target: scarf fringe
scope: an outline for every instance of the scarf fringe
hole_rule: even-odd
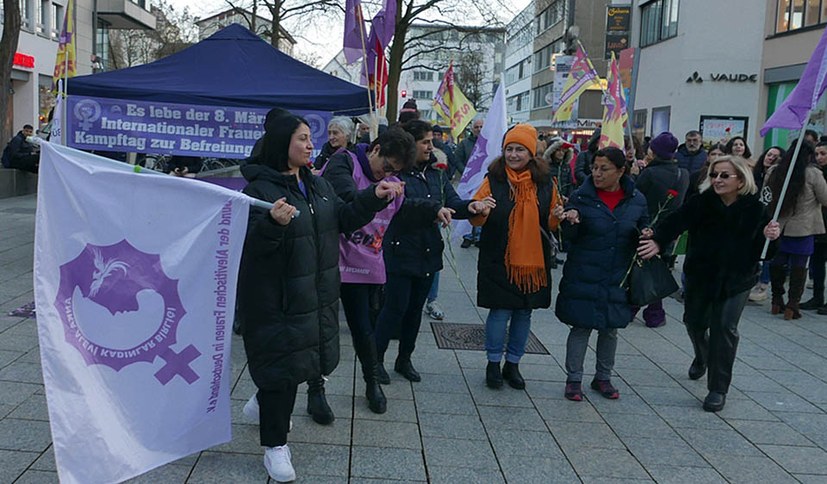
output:
[[[546,287],[548,283],[546,273],[543,267],[520,267],[508,266],[508,273],[509,281],[517,286],[524,294],[530,294],[539,291],[542,287]]]

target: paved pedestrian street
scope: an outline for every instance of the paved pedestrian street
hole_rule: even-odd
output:
[[[638,319],[620,333],[614,381],[622,397],[613,402],[586,388],[586,400],[578,403],[563,399],[566,327],[548,310],[533,312],[533,331],[551,355],[527,354],[520,366],[527,381],[526,391],[486,389],[484,382],[485,355],[480,351],[438,349],[428,321],[424,320],[413,362],[424,378],[413,385],[391,371],[392,383],[384,388],[389,399],[387,414],[375,415],[368,410],[347,327],[342,319],[342,362],[325,386],[336,420],[330,427],[317,426],[306,414],[305,386],[300,389],[289,439],[299,483],[371,483],[391,481],[446,483],[572,483],[641,482],[686,483],[741,482],[827,482],[827,317],[806,311],[803,318],[791,323],[769,314],[767,305],[748,304],[740,325],[741,341],[726,409],[716,415],[702,411],[701,400],[706,394],[706,378],[692,382],[687,376],[691,348],[680,319],[683,306],[671,298],[665,302],[669,322],[663,328],[648,329]],[[32,267],[35,197],[0,199],[0,483],[48,483],[57,481],[41,372],[35,319],[6,315],[33,300]],[[157,469],[130,482],[151,483],[266,483],[257,426],[245,421],[240,410],[255,388],[248,374],[241,339],[233,341],[233,441]],[[460,249],[457,243],[452,251],[460,277],[448,266],[442,275],[439,301],[447,313],[446,322],[482,325],[486,312],[475,307],[476,248]],[[595,361],[591,349],[586,362],[588,384]],[[561,269],[554,270],[554,286],[559,282]],[[387,353],[392,368],[394,346]]]

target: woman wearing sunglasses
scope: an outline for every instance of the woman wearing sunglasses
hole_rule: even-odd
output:
[[[387,282],[382,250],[382,239],[392,218],[400,210],[404,196],[398,196],[384,209],[376,214],[372,221],[363,227],[352,232],[341,234],[339,238],[339,265],[341,281],[340,292],[342,305],[351,334],[356,355],[361,365],[369,409],[376,414],[385,413],[387,401],[378,380],[378,361],[373,329],[381,304],[381,288]],[[394,127],[387,130],[370,144],[357,144],[351,150],[340,150],[331,157],[322,175],[332,186],[337,195],[346,202],[350,202],[362,190],[374,183],[384,180],[398,182],[398,173],[411,167],[416,154],[415,142],[412,136],[400,128]],[[317,423],[331,423],[334,417],[326,402],[320,412],[314,412],[309,403],[309,409]]]
[[[797,319],[801,317],[799,303],[805,288],[807,276],[807,261],[814,251],[814,235],[826,233],[820,207],[827,204],[827,184],[819,168],[814,163],[814,147],[809,143],[803,143],[796,161],[792,160],[794,144],[778,164],[771,167],[767,175],[766,184],[772,197],[768,208],[774,212],[779,202],[782,204],[779,221],[783,231],[778,252],[770,264],[770,278],[772,298],[771,314],[783,314],[785,320]],[[779,199],[787,173],[791,168],[792,172],[788,188],[783,203]],[[787,303],[784,302],[785,284],[789,271],[789,289]]]
[[[639,255],[645,259],[653,257],[683,232],[688,230],[691,243],[688,248],[684,267],[687,281],[686,285],[684,321],[693,347],[695,356],[689,369],[689,379],[700,379],[708,370],[708,394],[703,403],[704,411],[717,412],[723,408],[730,383],[739,336],[737,326],[750,291],[756,282],[759,270],[758,264],[765,239],[775,240],[780,234],[779,223],[769,221],[764,206],[755,194],[757,190],[750,167],[744,158],[735,156],[722,156],[710,163],[707,180],[701,184],[701,193],[689,200],[655,227],[651,239],[641,240],[638,250]]]

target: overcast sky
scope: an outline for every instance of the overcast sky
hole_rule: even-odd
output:
[[[328,61],[332,59],[341,48],[343,28],[343,20],[316,22],[307,25],[303,34],[304,38],[297,38],[296,50],[300,53],[312,53],[320,58],[320,66],[324,66]],[[189,8],[190,13],[199,18],[206,17],[229,7],[227,2],[223,0],[203,0],[199,2],[193,2],[189,0],[168,0],[177,11]],[[530,0],[500,0],[512,7],[513,12],[517,13],[528,4]],[[374,7],[368,7],[365,1],[366,16],[370,17],[374,12]],[[252,4],[251,0],[241,0],[232,4]],[[504,21],[510,20],[509,15],[503,15]],[[449,0],[466,3],[470,0]],[[346,0],[341,0],[343,4]]]

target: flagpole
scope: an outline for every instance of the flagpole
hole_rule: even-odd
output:
[[[791,161],[788,167],[785,179],[772,219],[773,223],[778,221],[783,203],[792,175],[794,167],[797,161],[803,140],[813,109],[811,108],[804,119],[794,151]],[[762,260],[766,257],[768,250],[770,240],[766,238],[761,255]]]
[[[360,16],[359,26],[363,60],[363,64],[367,85],[365,86],[368,97],[371,122],[371,137],[374,138],[374,113],[373,115],[374,107],[373,101],[371,98],[370,81],[368,65],[365,61],[367,61],[365,36],[364,19],[363,13],[360,6],[359,8]]]

